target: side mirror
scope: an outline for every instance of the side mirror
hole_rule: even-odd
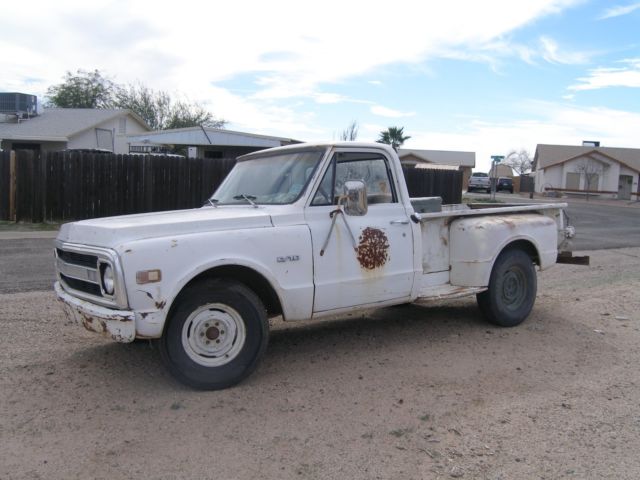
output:
[[[366,186],[364,182],[357,180],[355,181],[347,181],[344,185],[344,196],[345,200],[344,209],[346,214],[352,216],[362,216],[366,215],[368,208]]]

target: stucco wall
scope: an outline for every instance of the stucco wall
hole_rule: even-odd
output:
[[[70,138],[67,147],[71,149],[82,148],[94,149],[99,148],[97,142],[96,129],[102,129],[110,131],[113,137],[113,149],[114,153],[123,154],[129,153],[129,147],[126,134],[138,134],[146,132],[148,130],[132,116],[128,115],[126,118],[126,128],[125,132],[121,132],[120,127],[120,117],[104,122],[89,129],[85,130]]]
[[[606,198],[617,198],[620,175],[629,175],[633,177],[632,192],[638,192],[638,173],[602,155],[596,154],[589,157],[582,157],[536,171],[536,192],[544,192],[545,188],[567,189],[567,173],[580,173],[579,190],[586,190],[587,182],[585,171],[599,174],[597,185],[591,185],[590,190],[598,191],[600,196]]]

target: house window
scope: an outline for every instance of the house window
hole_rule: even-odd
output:
[[[571,190],[579,190],[580,186],[580,173],[572,172],[568,172],[566,175],[566,181],[565,188]]]
[[[113,134],[111,130],[106,129],[96,128],[95,130],[96,134],[97,148],[110,151],[113,151]]]
[[[127,118],[125,117],[123,117],[119,119],[118,133],[121,134],[126,134],[126,130]]]

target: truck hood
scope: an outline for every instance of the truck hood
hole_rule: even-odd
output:
[[[64,224],[61,228],[57,238],[60,241],[100,247],[114,248],[130,241],[167,236],[178,236],[186,234],[202,232],[271,227],[272,223],[270,215],[266,208],[255,208],[248,206],[227,206],[218,208],[206,207],[197,209],[160,212],[94,219]]]

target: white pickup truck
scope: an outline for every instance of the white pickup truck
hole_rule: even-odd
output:
[[[536,297],[536,265],[542,270],[555,264],[573,230],[565,224],[564,204],[488,205],[441,205],[440,198],[409,198],[399,160],[394,150],[382,144],[353,143],[301,144],[256,152],[239,158],[235,167],[203,208],[87,220],[63,225],[55,243],[57,278],[55,290],[68,315],[89,330],[103,333],[120,343],[140,339],[157,339],[164,364],[181,381],[196,388],[219,389],[238,383],[255,369],[268,344],[269,318],[281,315],[285,321],[302,321],[360,310],[426,300],[476,295],[480,310],[488,320],[502,326],[516,326],[529,315]]]

